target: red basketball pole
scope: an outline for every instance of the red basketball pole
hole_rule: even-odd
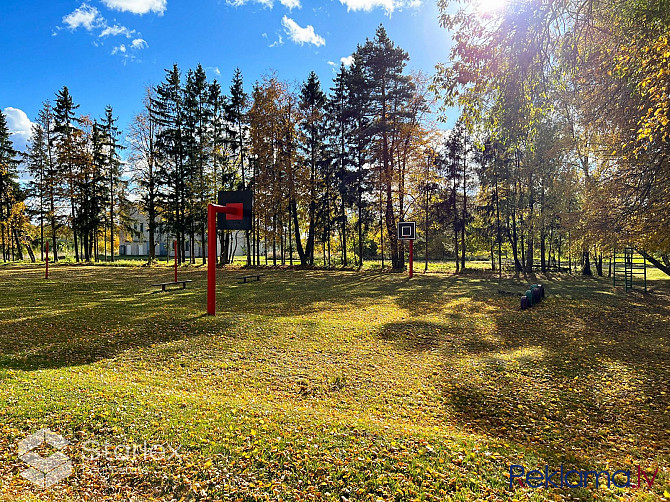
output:
[[[413,240],[409,240],[409,277],[412,278],[413,276]]]
[[[178,268],[177,247],[177,242],[175,239],[174,244],[174,282],[176,283],[178,280]]]
[[[225,213],[227,219],[240,220],[243,218],[243,204],[239,203],[230,203],[225,206],[210,204],[208,206],[208,236],[207,255],[208,277],[207,302],[207,311],[208,315],[215,316],[216,304],[215,296],[216,294],[216,266],[217,244],[216,234],[217,232],[217,213]]]
[[[46,264],[45,273],[45,279],[48,279],[49,277],[49,241],[47,241],[46,244],[46,255],[45,266]]]

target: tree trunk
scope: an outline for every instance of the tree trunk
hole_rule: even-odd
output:
[[[292,232],[292,227],[291,208],[289,204],[288,227],[288,233],[287,240],[288,242],[289,264],[292,268],[293,265],[293,261]]]
[[[425,253],[424,259],[425,261],[424,269],[424,273],[426,273],[428,268],[428,258],[429,236],[429,193],[427,181],[428,178],[426,176],[425,197],[425,202],[424,213],[425,219],[424,223]]]
[[[31,248],[30,243],[26,243],[26,247],[27,251],[32,263],[34,263],[36,262],[36,258],[33,251],[32,246]]]
[[[510,237],[510,243],[512,248],[514,264],[515,264],[515,273],[517,274],[523,270],[521,263],[518,257],[518,236],[516,220],[516,211],[512,211],[511,220],[512,231]]]
[[[301,261],[301,266],[306,266],[308,262],[307,260],[307,256],[303,248],[300,236],[299,227],[299,223],[297,213],[297,205],[294,199],[292,199],[289,204],[290,206],[290,212],[292,213],[293,221],[294,236],[297,250]]]
[[[648,253],[642,250],[635,250],[642,256],[665,274],[670,276],[670,266],[665,265]]]
[[[590,264],[590,260],[589,251],[584,251],[583,254],[583,260],[582,275],[587,276],[592,276],[592,272]]]
[[[547,265],[546,260],[546,235],[543,226],[541,229],[540,238],[541,270],[545,274]]]
[[[277,224],[277,219],[276,214],[277,213],[273,214],[273,221],[272,248],[272,252],[273,256],[272,258],[273,262],[273,266],[277,266],[277,253],[276,246]]]
[[[12,232],[14,239],[16,243],[16,250],[18,257],[21,262],[24,258],[23,253],[21,249],[21,242],[19,234],[17,229],[13,228]]]
[[[342,200],[341,223],[341,228],[342,236],[341,234],[342,244],[342,254],[343,252],[342,260],[343,266],[347,267],[347,252],[346,229],[346,222],[347,224],[344,199]]]
[[[596,258],[595,257],[594,262],[595,263],[598,276],[601,277],[603,276],[603,268],[602,263],[603,259],[602,257],[602,253],[598,254],[593,253]]]
[[[497,239],[496,237],[498,248],[498,267],[499,279],[501,279],[502,270],[501,255],[501,241],[502,243],[501,234],[500,220],[499,197],[499,191],[497,175],[496,173],[495,182],[496,208]]]
[[[41,192],[40,199],[40,249],[41,261],[44,261],[44,218],[43,201],[43,197]]]
[[[541,207],[540,208],[540,251],[541,269],[542,273],[546,273],[546,236],[544,216],[545,204],[545,196],[544,179],[542,182],[540,198]]]
[[[463,157],[463,205],[461,229],[461,271],[465,270],[466,250],[465,242],[466,232],[467,210],[467,132],[464,136],[464,141],[463,145],[464,149]]]
[[[363,253],[362,230],[362,191],[359,186],[358,193],[358,237],[359,259],[359,267],[363,267]]]
[[[529,207],[528,230],[528,234],[526,258],[526,272],[532,274],[534,262],[534,221],[533,217],[534,213],[534,203],[533,176],[530,172],[528,181],[529,191]]]
[[[490,252],[491,264],[491,270],[494,271],[495,271],[495,256],[494,252],[495,246],[495,242],[493,239],[491,242]]]

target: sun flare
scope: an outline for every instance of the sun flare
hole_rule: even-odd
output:
[[[506,0],[477,0],[475,2],[477,10],[483,13],[495,13],[500,11],[504,8],[506,4]]]

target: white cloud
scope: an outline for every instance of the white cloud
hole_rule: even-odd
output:
[[[283,15],[282,22],[286,33],[292,41],[301,45],[305,43],[310,43],[318,46],[325,45],[325,39],[319,35],[316,34],[312,25],[308,25],[304,28],[300,27],[295,21]]]
[[[32,124],[25,112],[20,109],[11,107],[6,107],[3,111],[7,121],[7,125],[10,132],[10,137],[16,150],[23,151],[25,150],[29,139],[32,133]]]
[[[340,0],[340,3],[347,6],[347,11],[358,11],[360,10],[368,12],[376,8],[383,8],[388,16],[396,10],[404,8],[417,8],[422,4],[421,0]]]
[[[83,2],[81,6],[71,13],[63,17],[62,20],[72,31],[79,27],[83,27],[87,30],[90,31],[105,24],[104,20],[97,9],[86,4]]]
[[[283,45],[283,39],[281,35],[278,35],[278,39],[267,47],[271,47],[270,48]]]
[[[138,38],[132,41],[131,47],[136,50],[140,50],[145,48],[149,46],[148,45],[147,43],[144,39]]]
[[[116,25],[112,26],[106,26],[103,30],[99,35],[99,37],[114,36],[123,35],[130,39],[135,32],[135,30],[131,30],[124,26]]]
[[[352,55],[349,56],[340,58],[340,62],[345,65],[344,66],[348,67],[352,65],[354,61],[354,56]]]
[[[237,7],[242,6],[248,3],[251,1],[258,3],[260,3],[267,7],[271,9],[273,6],[273,0],[226,0],[226,4]]]
[[[120,57],[123,64],[125,65],[129,62],[142,62],[138,57],[138,51],[139,51],[149,46],[143,38],[135,38],[129,45],[121,44],[112,48],[111,54]]]
[[[300,0],[280,0],[281,4],[291,10],[295,8],[301,8],[301,5]]]
[[[327,64],[334,67],[336,66],[336,63],[332,61],[328,61]]]
[[[125,11],[137,14],[144,14],[150,12],[154,12],[160,15],[164,13],[167,7],[167,0],[101,0],[108,8],[121,11]]]
[[[263,5],[268,8],[272,9],[274,5],[274,0],[226,0],[227,4],[232,6],[239,7],[245,5],[249,3],[258,3]],[[301,0],[279,0],[282,5],[290,10],[296,8],[301,9]]]
[[[118,24],[108,25],[107,21],[95,7],[82,3],[80,7],[63,18],[64,25],[73,31],[80,27],[84,27],[92,35],[97,32],[97,38],[91,41],[96,48],[104,45],[103,39],[110,37],[123,36],[133,41],[126,44],[122,44],[112,47],[111,55],[120,55],[125,65],[128,60],[133,61],[137,60],[134,54],[129,53],[131,49],[136,52],[146,48],[148,44],[137,31]],[[142,14],[151,10],[161,13],[165,10],[166,0],[102,0],[108,7]],[[51,35],[56,36],[63,27],[57,27]]]
[[[215,66],[209,66],[204,68],[206,69],[205,70],[213,73],[217,76],[221,76],[221,72],[219,68]]]

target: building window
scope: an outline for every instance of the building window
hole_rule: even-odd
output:
[[[144,223],[140,223],[140,232],[144,232]]]

